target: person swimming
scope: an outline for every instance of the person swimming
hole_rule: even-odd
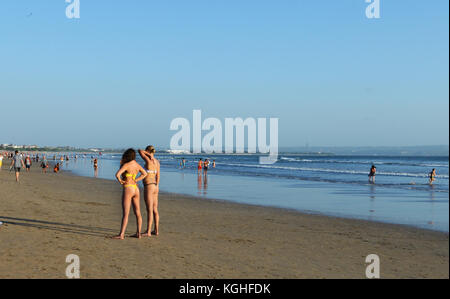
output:
[[[139,154],[145,162],[145,164],[147,175],[143,182],[144,186],[144,201],[146,205],[147,213],[147,228],[143,235],[149,237],[153,234],[155,235],[159,235],[159,222],[160,218],[158,208],[159,183],[160,177],[160,163],[154,156],[156,149],[152,146],[147,146],[146,150],[139,150]],[[154,219],[154,229],[152,232],[153,221]]]
[[[122,212],[123,212],[120,232],[119,235],[113,237],[113,239],[125,239],[125,233],[128,222],[128,218],[131,206],[133,204],[133,209],[136,216],[137,228],[136,234],[131,237],[141,238],[141,233],[142,219],[140,209],[140,195],[137,183],[142,180],[147,176],[147,172],[136,162],[136,151],[130,148],[124,152],[121,161],[120,168],[116,174],[116,178],[123,187],[122,200]],[[139,177],[136,176],[140,173]]]

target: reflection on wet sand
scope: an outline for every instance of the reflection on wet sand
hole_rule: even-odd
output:
[[[376,192],[376,188],[374,184],[372,184],[370,185],[369,196],[370,200],[368,201],[370,202],[369,207],[369,220],[371,220],[372,221],[374,216],[375,210],[374,205],[375,207]]]
[[[207,195],[208,183],[208,177],[206,173],[203,175],[200,173],[199,172],[197,179],[197,187],[198,191],[197,194],[200,195]]]

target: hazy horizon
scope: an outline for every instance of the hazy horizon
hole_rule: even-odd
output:
[[[342,155],[369,156],[373,155],[412,156],[436,156],[449,157],[449,145],[430,145],[422,146],[417,146],[303,146],[279,147],[279,154],[298,153],[317,153],[321,152],[325,154]],[[109,151],[120,151],[128,148],[143,149],[148,145],[141,145],[122,147],[99,147],[95,146],[89,147],[80,147],[68,145],[62,145],[56,146],[46,145],[49,147],[71,147],[77,149],[99,149]],[[160,146],[156,145],[157,152],[169,150],[169,146]],[[201,155],[207,154],[202,151]],[[3,143],[0,141],[0,148]],[[45,145],[41,145],[39,146],[46,147]],[[225,154],[224,152],[217,154]]]

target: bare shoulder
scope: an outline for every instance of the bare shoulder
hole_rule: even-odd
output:
[[[132,161],[128,162],[124,164],[123,164],[122,168],[126,170],[130,170],[136,167],[137,163],[136,161]]]
[[[130,163],[130,166],[134,167],[138,167],[138,168],[142,166],[136,161],[134,160],[128,163]]]

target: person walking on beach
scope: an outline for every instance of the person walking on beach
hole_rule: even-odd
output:
[[[44,174],[47,173],[47,170],[49,166],[48,167],[48,162],[45,156],[44,156],[42,161],[41,164],[42,171]]]
[[[212,167],[215,168],[216,168],[216,163],[214,159],[213,162]]]
[[[2,154],[0,154],[0,172],[2,169],[3,158],[4,158]]]
[[[144,201],[146,205],[147,215],[147,228],[143,235],[149,237],[153,234],[155,235],[159,235],[159,222],[160,218],[158,208],[159,183],[160,179],[160,164],[158,160],[154,157],[156,151],[153,146],[149,146],[144,150],[139,150],[139,154],[145,162],[145,166],[147,175],[143,182],[144,186]],[[154,229],[152,232],[153,221],[154,219]]]
[[[373,164],[370,170],[370,172],[368,176],[369,176],[369,182],[371,183],[375,183],[376,169],[376,168]]]
[[[27,155],[25,159],[26,172],[29,172],[32,164],[31,159],[29,155]]]
[[[131,206],[133,204],[133,209],[136,216],[137,228],[136,234],[131,237],[141,238],[142,217],[140,210],[140,195],[137,183],[142,180],[147,176],[147,172],[136,162],[136,151],[133,149],[127,149],[123,155],[120,164],[120,168],[116,174],[116,178],[123,187],[122,204],[123,213],[120,232],[119,235],[113,237],[113,239],[119,239],[123,240],[125,237],[125,233],[128,223],[128,219]],[[137,178],[138,173],[142,174]]]
[[[432,170],[429,174],[429,184],[432,185],[435,180],[436,174],[436,169],[432,169]]]
[[[11,168],[14,167],[15,172],[16,182],[19,182],[19,179],[21,168],[25,168],[25,167],[22,155],[16,150],[12,160],[11,163]]]

